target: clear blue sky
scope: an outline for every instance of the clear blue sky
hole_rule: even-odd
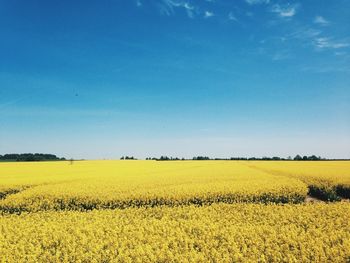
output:
[[[329,157],[350,157],[350,1],[309,0],[303,1],[246,0],[149,0],[51,1],[0,0],[0,154],[12,152],[42,152],[77,158],[118,158],[122,155],[133,155],[139,157],[167,155],[188,157],[203,155],[222,157],[239,156],[285,156],[298,154],[313,154]]]

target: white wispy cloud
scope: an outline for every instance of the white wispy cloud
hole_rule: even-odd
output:
[[[269,4],[270,2],[270,0],[246,0],[244,1],[251,5],[262,4]]]
[[[336,49],[348,47],[350,46],[350,43],[342,41],[335,41],[330,38],[326,37],[319,37],[315,39],[314,44],[316,48],[321,49]]]
[[[139,7],[143,6],[142,5],[142,2],[139,0],[136,1],[136,6]]]
[[[298,5],[292,5],[282,6],[278,4],[276,4],[272,7],[271,11],[277,14],[281,17],[285,18],[289,18],[293,17],[296,13]]]
[[[160,10],[162,14],[167,15],[169,16],[174,14],[176,8],[181,8],[185,9],[186,13],[187,13],[188,17],[193,18],[194,16],[195,7],[193,6],[188,2],[179,2],[171,0],[163,0],[161,5],[160,6]]]
[[[204,16],[205,18],[209,18],[214,16],[214,13],[210,11],[205,11]]]
[[[315,17],[313,22],[317,24],[323,25],[324,26],[329,24],[329,21],[324,18],[325,17],[319,16],[317,16]]]
[[[228,19],[234,21],[238,21],[234,14],[231,12],[228,14]]]
[[[309,40],[307,41],[314,39],[314,38],[319,36],[322,32],[323,31],[318,30],[308,27],[302,27],[300,28],[299,28],[295,31],[291,33],[286,36],[287,39],[292,38],[304,40]]]
[[[342,51],[336,51],[334,54],[337,56],[345,56],[349,53]]]
[[[325,36],[324,32],[318,29],[315,29],[307,26],[305,27],[301,27],[295,31],[285,36],[287,40],[297,40],[302,41],[304,46],[309,46],[313,47],[316,51],[331,50],[337,50],[350,47],[350,38],[338,38],[331,36]],[[340,52],[344,50],[338,51]]]
[[[194,17],[194,10],[195,10],[194,6],[192,6],[188,3],[186,2],[181,5],[179,6],[185,8],[186,11],[188,16],[192,18]]]

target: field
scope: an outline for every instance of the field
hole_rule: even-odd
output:
[[[305,162],[301,165],[297,162],[259,162],[248,165],[251,167],[270,174],[279,175],[296,178],[306,183],[311,193],[321,199],[332,201],[340,200],[341,197],[350,198],[350,169],[349,162],[345,161],[335,161],[333,162],[326,161],[322,162]]]
[[[72,164],[65,162],[14,163],[0,163],[0,258],[2,262],[292,262],[350,262],[350,205],[348,201],[350,185],[350,162],[344,161],[291,162],[285,161],[170,161],[166,162],[148,161],[76,161]],[[308,194],[322,201],[304,202]]]

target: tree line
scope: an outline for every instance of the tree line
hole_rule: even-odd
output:
[[[0,155],[0,161],[25,161],[23,162],[30,161],[50,161],[67,160],[64,158],[60,158],[53,154],[34,153],[23,153],[21,154],[8,154]]]
[[[133,156],[123,156],[119,159],[122,160],[136,160],[138,159]]]
[[[308,161],[331,160],[337,160],[335,159],[328,159],[320,157],[315,155],[307,156],[306,155],[302,156],[298,154],[293,158],[289,156],[287,158],[275,156],[273,157],[241,157],[219,158],[211,158],[207,156],[196,156],[192,158],[188,158],[170,157],[166,156],[166,155],[158,157],[147,157],[146,160],[166,161],[193,160],[199,160],[197,161],[204,160],[248,160],[277,161],[281,160],[282,161],[294,160],[295,161]],[[33,153],[23,153],[21,154],[8,154],[0,155],[0,161],[58,161],[62,161],[67,159],[61,158],[53,154]],[[138,160],[133,156],[123,156],[119,159],[124,160]],[[338,159],[341,160],[348,160],[346,159]]]
[[[187,158],[188,159],[185,158],[162,156],[158,158],[156,157],[147,157],[146,160],[167,161],[188,160],[249,160],[276,161],[280,161],[278,160],[285,161],[289,160],[300,161],[312,161],[325,160],[329,160],[316,155],[306,156],[307,155],[302,156],[298,154],[293,158],[289,156],[287,158],[275,156],[273,157],[240,157],[220,158],[211,158],[207,156],[196,156],[191,159]]]

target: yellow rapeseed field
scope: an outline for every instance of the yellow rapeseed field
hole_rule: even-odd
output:
[[[0,163],[0,262],[350,262],[350,205],[349,201],[305,203],[304,199],[313,185],[329,183],[336,196],[343,193],[337,191],[340,185],[347,187],[350,176],[350,162],[293,162],[229,161],[75,161],[72,165],[68,162],[12,163]]]
[[[297,162],[285,161],[283,162],[254,162],[248,163],[249,167],[272,174],[296,178],[299,179],[307,184],[313,194],[325,200],[336,200],[340,197],[350,198],[350,161],[327,161],[305,162]]]
[[[0,210],[12,212],[52,210],[88,210],[96,208],[121,208],[130,207],[166,205],[196,204],[200,205],[221,202],[229,203],[236,202],[268,202],[299,203],[303,201],[307,193],[307,185],[296,178],[272,175],[249,167],[243,163],[222,161],[215,162],[209,161],[187,161],[167,162],[145,161],[80,161],[71,165],[67,162],[27,163],[13,163],[1,164],[1,183],[3,191],[20,191],[0,201]]]
[[[91,212],[42,212],[18,215],[7,215],[0,217],[0,259],[4,262],[199,262],[347,262],[350,258],[350,207],[348,203],[339,202],[331,204],[283,205],[242,204],[216,204],[200,207],[192,206],[172,207],[136,208],[109,210],[95,210]]]

